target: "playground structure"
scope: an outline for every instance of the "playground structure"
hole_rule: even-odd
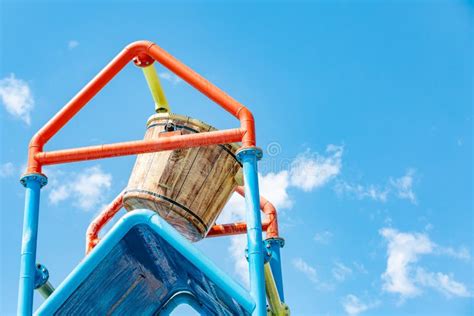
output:
[[[279,236],[277,213],[272,204],[259,195],[257,164],[263,153],[256,145],[254,120],[251,111],[152,42],[138,41],[129,45],[120,53],[40,130],[32,137],[29,148],[27,173],[20,179],[26,189],[18,305],[18,315],[31,315],[33,311],[33,293],[36,288],[46,299],[37,311],[37,315],[106,314],[150,314],[169,315],[179,304],[188,304],[202,315],[289,315],[289,310],[284,301],[280,253],[285,241]],[[40,190],[47,182],[41,166],[113,157],[126,155],[138,155],[129,185],[89,226],[86,236],[86,257],[61,284],[56,290],[48,283],[48,270],[36,262],[36,253]],[[154,100],[156,114],[149,120],[147,134],[144,140],[44,152],[44,145],[73,117],[116,75],[132,60],[143,71]],[[172,114],[154,67],[155,60],[226,110],[240,121],[240,127],[221,131],[214,129],[203,122]],[[247,233],[250,294],[224,273],[190,243],[205,237],[217,237]],[[175,195],[169,179],[178,168],[171,164],[167,170],[158,168],[175,161],[168,157],[178,152],[183,156],[203,157],[202,161],[222,161],[222,155],[228,155],[223,164],[227,172],[217,172],[203,176],[198,173],[186,183],[200,183],[200,187],[181,196]],[[246,222],[241,222],[217,225],[215,221],[233,190],[246,198]],[[99,235],[100,230],[124,206],[128,211],[101,240]],[[210,199],[205,192],[213,192],[220,199]],[[137,176],[151,171],[155,172],[152,177]],[[191,203],[186,197],[195,193],[196,197]],[[262,222],[260,210],[266,215]],[[239,149],[234,143],[242,143]],[[221,179],[218,185],[214,179]],[[266,238],[261,237],[266,230]],[[242,171],[243,179],[238,176]]]

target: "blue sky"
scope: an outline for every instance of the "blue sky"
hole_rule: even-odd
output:
[[[255,113],[258,143],[265,155],[260,167],[262,192],[280,208],[281,233],[286,240],[283,262],[286,299],[294,315],[470,315],[474,309],[474,253],[472,117],[473,105],[473,3],[460,1],[320,2],[296,3],[247,2],[129,3],[44,3],[3,1],[1,5],[0,120],[1,145],[0,168],[1,281],[0,306],[1,315],[14,315],[16,306],[24,190],[17,180],[26,161],[27,145],[31,136],[128,43],[142,38],[154,41],[249,107]],[[38,260],[49,268],[53,285],[58,285],[84,256],[84,235],[89,222],[127,183],[134,156],[46,168],[50,182],[42,192]],[[153,105],[141,72],[131,64],[46,146],[49,150],[143,138],[145,119],[152,114]],[[237,127],[237,121],[161,67],[157,68],[174,112],[199,118],[219,128]],[[206,240],[197,245],[222,268],[245,286],[243,253],[241,237]],[[220,221],[242,217],[241,200],[233,196]],[[35,307],[43,300],[37,295]]]

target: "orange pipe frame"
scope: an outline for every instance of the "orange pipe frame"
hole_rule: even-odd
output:
[[[123,206],[123,190],[94,220],[90,223],[86,233],[86,255],[98,244],[100,240],[98,235],[100,230],[110,221]]]
[[[100,230],[110,221],[123,206],[123,191],[110,204],[92,221],[87,230],[86,237],[86,255],[100,242],[99,234]],[[277,215],[275,207],[267,200],[261,196],[260,199],[260,207],[266,218],[262,223],[262,230],[266,232],[266,238],[275,238],[279,237]],[[245,222],[237,222],[235,223],[214,225],[209,231],[206,237],[217,237],[241,234],[247,233],[247,226]],[[242,186],[238,186],[235,191],[244,197],[244,189]]]
[[[242,148],[254,147],[256,143],[255,136],[255,125],[252,113],[244,106],[152,42],[146,41],[137,41],[127,46],[49,121],[33,136],[29,144],[27,174],[42,172],[42,166],[47,165],[106,158],[176,149],[237,142],[242,142]],[[152,140],[142,140],[44,152],[44,145],[62,128],[113,78],[132,60],[139,66],[146,66],[157,61],[226,110],[240,120],[240,128],[187,135],[169,136]],[[87,233],[87,253],[99,242],[98,234],[100,230],[122,207],[122,193],[90,224]],[[267,237],[273,237],[278,236],[278,228],[275,208],[262,197],[260,204],[268,218],[262,225],[267,232]],[[246,223],[233,223],[235,224],[216,225],[209,231],[209,237],[246,233]],[[238,187],[236,191],[243,195],[243,187]]]
[[[242,141],[242,148],[254,147],[256,143],[255,136],[255,126],[252,113],[244,106],[152,42],[146,41],[137,41],[127,46],[94,78],[75,96],[48,122],[34,135],[29,144],[28,162],[27,173],[41,173],[43,165],[56,164],[78,161],[153,152],[170,149],[195,147],[216,144],[232,143]],[[96,146],[45,152],[43,150],[45,144],[63,127],[114,77],[133,59],[138,66],[150,64],[154,59],[172,72],[208,97],[234,116],[240,120],[240,128],[220,131],[202,133],[183,136],[173,136],[165,139],[143,140]]]
[[[262,211],[266,216],[266,219],[262,223],[262,230],[266,231],[266,238],[275,238],[279,237],[278,225],[277,216],[277,212],[274,206],[267,200],[264,197],[260,196],[260,207]],[[206,237],[213,237],[231,235],[242,234],[246,233],[247,229],[246,223],[242,222],[236,222],[238,223],[227,224],[215,225],[211,228]],[[238,186],[235,191],[244,197],[244,187]]]

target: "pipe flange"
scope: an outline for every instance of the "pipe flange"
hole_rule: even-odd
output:
[[[238,160],[241,162],[247,158],[253,156],[251,155],[255,155],[257,160],[260,160],[263,156],[263,152],[261,148],[259,147],[243,147],[245,148],[240,148],[235,154]]]
[[[35,280],[34,281],[35,289],[37,289],[41,287],[48,282],[49,278],[49,272],[47,268],[43,265],[38,263],[36,266]]]
[[[24,187],[27,187],[27,182],[32,181],[38,182],[39,183],[41,188],[45,186],[46,185],[48,181],[46,176],[40,173],[33,173],[29,174],[26,174],[21,177],[20,182]]]
[[[147,67],[153,64],[154,63],[154,59],[152,57],[145,53],[141,53],[132,59],[135,65],[142,68]]]
[[[266,248],[271,248],[274,244],[278,245],[281,248],[283,248],[285,244],[285,240],[283,238],[279,237],[271,237],[273,238],[268,238],[264,240],[264,243]]]

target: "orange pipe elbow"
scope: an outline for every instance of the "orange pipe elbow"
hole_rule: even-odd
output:
[[[116,214],[123,206],[123,190],[90,224],[87,230],[86,235],[86,255],[98,244],[100,240],[98,236],[100,231]]]
[[[250,111],[245,107],[214,85],[172,56],[154,43],[147,41],[138,41],[128,45],[94,78],[75,96],[47,123],[34,135],[30,142],[27,173],[41,173],[42,164],[40,160],[41,156],[39,154],[43,152],[44,145],[65,125],[119,72],[134,58],[140,59],[151,57],[157,61],[233,115],[240,120],[240,127],[243,132],[241,139],[243,147],[252,147],[256,145],[255,136],[255,125],[253,117]],[[77,161],[83,158],[75,158],[70,161]],[[71,153],[73,159],[75,154]]]
[[[262,196],[260,196],[260,207],[263,213],[267,216],[266,220],[268,221],[268,226],[266,232],[266,238],[275,238],[279,237],[278,223],[277,216],[277,212],[275,208],[272,203],[271,203]],[[235,191],[241,195],[241,196],[245,197],[244,188],[243,186],[237,186]]]
[[[100,240],[98,236],[100,231],[117,213],[123,207],[123,190],[91,223],[87,229],[86,238],[86,255],[97,245]],[[275,207],[267,200],[261,196],[260,199],[260,207],[266,218],[262,223],[262,230],[266,232],[266,238],[275,238],[279,237],[277,214]],[[208,238],[243,234],[247,232],[247,226],[245,222],[235,222],[237,223],[213,225],[206,236]],[[244,197],[245,195],[243,186],[238,186],[235,191]]]
[[[260,207],[262,211],[266,216],[266,219],[262,223],[262,230],[266,232],[266,238],[275,238],[279,237],[278,223],[277,218],[277,212],[273,204],[268,201],[264,197],[260,196]],[[213,237],[234,235],[247,233],[247,226],[245,222],[236,222],[238,223],[226,224],[219,224],[212,226],[206,237]],[[244,197],[245,195],[243,186],[237,186],[235,190],[239,194]]]

